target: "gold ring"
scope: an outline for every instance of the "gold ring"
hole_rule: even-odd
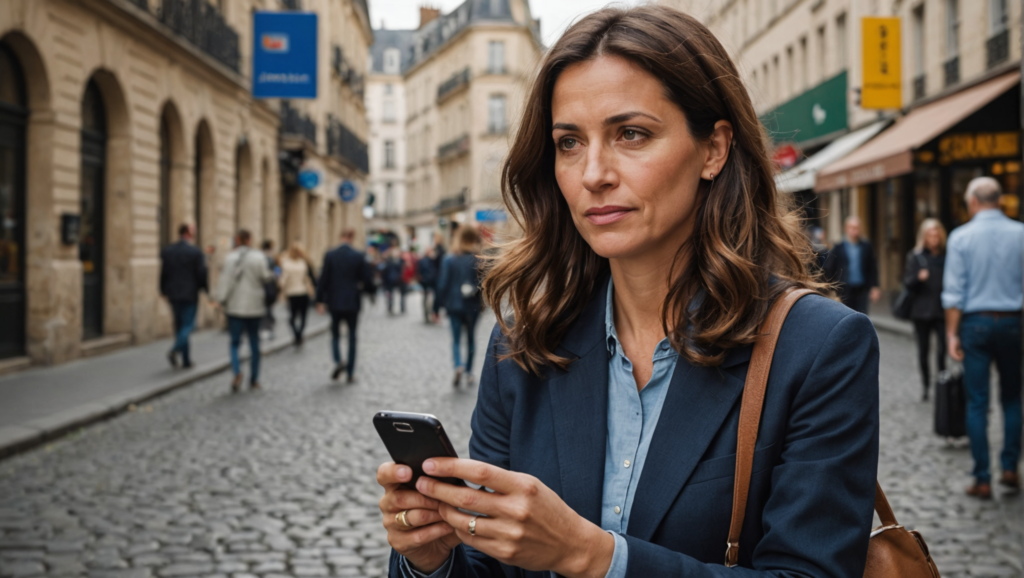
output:
[[[410,528],[414,526],[408,522],[406,516],[409,510],[404,510],[395,515],[396,523],[401,523],[405,528]]]
[[[475,536],[477,517],[473,517],[469,522],[468,527],[468,531],[471,536]]]

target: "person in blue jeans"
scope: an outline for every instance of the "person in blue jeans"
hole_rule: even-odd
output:
[[[973,474],[975,481],[966,491],[968,495],[984,499],[992,497],[990,454],[987,434],[990,384],[990,366],[994,361],[999,375],[999,397],[1003,412],[1004,440],[1000,459],[1002,471],[1000,483],[1016,494],[1020,489],[1018,466],[1021,455],[1022,421],[1021,382],[1021,313],[1024,306],[1024,224],[1007,218],[999,209],[1000,184],[991,177],[978,177],[969,183],[965,199],[972,220],[953,231],[949,238],[943,284],[942,303],[946,313],[947,339],[950,357],[963,362],[965,388],[967,392],[967,428],[974,464]]]
[[[172,311],[175,341],[167,356],[169,363],[176,369],[179,365],[179,355],[181,367],[192,368],[189,344],[189,338],[194,328],[200,290],[208,292],[206,259],[201,250],[193,245],[194,229],[192,225],[185,223],[178,228],[179,240],[161,250],[161,267],[160,286],[161,294],[167,298]]]
[[[481,251],[482,239],[478,230],[470,225],[463,225],[457,230],[451,253],[442,260],[441,271],[435,298],[435,310],[443,308],[447,311],[451,327],[453,343],[453,357],[455,372],[453,379],[453,387],[459,387],[464,374],[468,385],[473,383],[472,364],[475,351],[475,329],[482,306],[480,291],[479,261],[477,255]],[[467,341],[465,364],[463,365],[460,353],[460,342],[464,331]]]

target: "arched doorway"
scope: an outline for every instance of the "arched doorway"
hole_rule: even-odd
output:
[[[243,228],[247,229],[258,238],[261,231],[256,227],[259,222],[258,216],[260,208],[255,198],[255,190],[253,184],[253,174],[250,148],[248,144],[240,144],[236,150],[235,214],[235,231]]]
[[[24,79],[20,65],[14,54],[5,43],[0,42],[0,220],[0,311],[0,349],[0,359],[25,355],[26,292],[25,287],[26,202],[25,155],[28,111]]]
[[[103,297],[105,221],[105,205],[104,201],[107,129],[106,110],[100,89],[94,80],[89,80],[82,102],[81,157],[81,179],[80,186],[81,218],[79,252],[83,273],[83,339],[97,338],[103,334],[104,301]]]
[[[216,230],[215,214],[216,182],[216,174],[212,133],[208,124],[205,120],[200,122],[195,136],[194,189],[194,216],[196,232],[196,244],[203,248],[215,244]]]

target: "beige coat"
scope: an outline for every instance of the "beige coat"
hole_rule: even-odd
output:
[[[284,254],[280,259],[281,274],[279,278],[279,284],[283,293],[287,296],[292,296],[311,295],[315,292],[308,274],[309,267],[307,262],[301,259],[293,259]]]
[[[264,284],[274,280],[274,274],[269,268],[266,255],[260,251],[246,246],[235,248],[226,258],[218,283],[215,298],[224,308],[227,315],[235,317],[263,317],[266,312]]]

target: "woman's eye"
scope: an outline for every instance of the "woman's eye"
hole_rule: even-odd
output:
[[[577,140],[573,138],[566,138],[561,141],[562,148],[566,150],[573,149],[577,144]]]
[[[628,141],[636,140],[641,136],[634,130],[628,129],[623,132],[624,139]]]

